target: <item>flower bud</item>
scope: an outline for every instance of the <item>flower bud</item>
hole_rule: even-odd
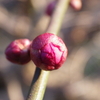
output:
[[[31,41],[27,39],[17,39],[19,40],[15,40],[9,44],[5,51],[6,57],[8,60],[14,63],[19,64],[25,64],[29,62],[31,60],[30,55],[30,48],[29,50],[31,42]]]
[[[46,14],[50,16],[51,16],[55,8],[57,1],[51,1],[53,2],[49,3],[46,9]]]
[[[44,70],[54,70],[59,68],[63,64],[66,59],[67,53],[67,49],[63,41],[62,40],[62,39],[51,33],[46,33],[42,34],[37,37],[32,41],[30,49],[31,57],[32,61],[34,62],[36,66]]]
[[[70,4],[72,8],[76,10],[80,10],[82,6],[82,4],[81,0],[70,0]]]

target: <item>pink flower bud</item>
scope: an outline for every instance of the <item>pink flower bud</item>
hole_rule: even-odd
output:
[[[63,64],[66,59],[67,53],[67,49],[64,43],[61,38],[60,38],[53,34],[49,33],[46,33],[42,34],[37,37],[33,40],[30,48],[31,58],[36,65],[36,66],[42,68],[40,69],[49,70],[54,70],[59,68]]]
[[[76,10],[80,10],[82,6],[82,4],[81,0],[70,0],[70,4],[72,8]]]
[[[57,1],[51,1],[53,2],[49,3],[46,9],[46,14],[50,16],[51,16],[55,8]]]
[[[5,51],[6,57],[8,60],[14,63],[19,64],[25,64],[29,62],[31,60],[30,55],[29,46],[30,48],[31,41],[27,39],[17,39],[19,40],[15,40],[9,44]]]

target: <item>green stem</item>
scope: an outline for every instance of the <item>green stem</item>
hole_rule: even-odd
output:
[[[46,32],[53,33],[57,35],[61,27],[64,16],[68,7],[69,3],[70,0],[59,0],[59,1],[56,6],[56,9],[55,9],[50,21],[50,22],[46,31]]]
[[[49,74],[49,71],[43,71],[45,70],[40,71],[42,70],[38,68],[36,68],[35,76],[34,76],[32,84],[30,90],[29,96],[27,100],[42,100],[42,98],[43,98],[46,86]]]
[[[29,95],[27,100],[42,100],[43,98],[46,87],[47,82],[48,78],[50,72],[48,71],[40,70],[37,77],[36,77],[37,71],[40,69],[38,68],[36,68],[36,70],[35,75],[32,81],[31,90],[29,91]],[[69,3],[70,0],[59,0],[57,4],[53,14],[51,18],[50,22],[46,31],[46,32],[51,33],[53,33],[57,35],[59,31],[62,24],[63,19],[66,11],[68,7]],[[35,77],[37,78],[35,79],[35,78]],[[34,78],[35,80],[34,82]]]

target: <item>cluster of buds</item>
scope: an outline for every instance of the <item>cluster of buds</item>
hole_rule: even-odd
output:
[[[5,51],[6,57],[8,60],[14,63],[19,64],[25,64],[29,62],[31,59],[35,64],[36,66],[44,70],[54,70],[59,68],[63,64],[66,59],[67,53],[67,49],[63,41],[62,40],[62,39],[55,35],[51,33],[45,33],[43,34],[42,34],[38,36],[32,41],[31,41],[27,39],[21,39],[15,40],[9,44]]]
[[[31,41],[27,39],[19,39],[14,41],[9,44],[5,51],[6,57],[7,59],[13,63],[20,64],[25,64],[29,62],[31,60],[33,61],[36,66],[44,70],[53,70],[57,69],[65,62],[67,55],[68,52],[66,47],[63,41],[62,40],[62,39],[55,35],[51,33],[45,33],[43,34],[42,34],[37,37],[32,41]],[[55,0],[50,3],[49,4],[46,9],[46,14],[50,16],[51,16],[56,6],[58,0]],[[75,0],[71,0],[70,3],[71,6],[75,9],[79,9],[81,8],[81,4],[80,0],[76,2]]]

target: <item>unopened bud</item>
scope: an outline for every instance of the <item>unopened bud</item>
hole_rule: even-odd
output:
[[[26,39],[17,39],[19,40],[15,40],[9,44],[5,51],[6,57],[8,60],[14,63],[19,64],[24,64],[28,63],[31,59],[30,58],[30,53],[29,49],[31,42],[30,40]]]
[[[30,48],[31,58],[36,65],[36,66],[42,68],[40,69],[49,70],[53,70],[57,69],[65,62],[67,54],[67,49],[63,41],[62,40],[62,39],[51,33],[46,33],[42,34],[37,37],[33,40]]]
[[[50,2],[47,7],[46,10],[46,14],[50,16],[51,16],[54,10],[57,3],[57,0]]]

